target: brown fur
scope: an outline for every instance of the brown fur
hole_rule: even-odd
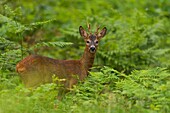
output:
[[[78,79],[83,80],[87,75],[88,71],[92,66],[94,59],[95,54],[90,54],[88,51],[88,54],[82,56],[81,60],[57,60],[50,58],[42,56],[35,55],[31,55],[27,57],[17,64],[16,68],[18,73],[20,74],[22,80],[26,86],[27,87],[35,87],[40,85],[41,84],[48,83],[52,82],[52,76],[56,75],[60,79],[66,79],[65,85],[67,88],[71,88],[72,86],[73,85],[77,83],[77,78],[73,75],[78,75]],[[71,82],[68,81],[73,81]]]
[[[65,87],[66,88],[70,88],[80,80],[83,80],[88,74],[88,72],[92,66],[94,61],[95,55],[95,53],[91,53],[89,50],[89,45],[86,45],[83,56],[82,57],[80,60],[58,60],[42,56],[36,55],[31,55],[27,57],[21,61],[16,65],[16,69],[17,71],[20,75],[22,80],[26,87],[36,87],[42,84],[49,83],[53,82],[52,77],[54,75],[58,77],[58,79],[63,79],[64,81],[62,82]],[[85,42],[88,38],[89,40],[89,36],[86,32],[81,26],[80,29],[80,33],[84,38]],[[105,31],[106,33],[106,28],[100,32],[100,34],[96,34],[96,37],[99,38],[104,36],[105,34],[105,32],[103,36],[102,33]],[[99,37],[97,37],[97,35],[101,36]],[[97,51],[97,47],[96,45],[96,49]],[[85,34],[85,35],[83,34],[84,32]]]

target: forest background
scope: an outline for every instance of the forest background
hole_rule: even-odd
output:
[[[78,113],[129,113],[159,113],[157,112],[165,113],[170,112],[170,0],[27,0],[1,0],[0,3],[0,113],[51,113],[55,112]],[[58,59],[79,59],[83,53],[85,45],[83,40],[79,33],[78,29],[80,25],[87,29],[87,23],[91,24],[92,31],[96,31],[95,30],[99,24],[101,28],[106,26],[108,30],[107,34],[100,42],[93,68],[86,80],[83,83],[81,82],[77,85],[68,93],[64,96],[62,101],[56,100],[57,91],[58,86],[54,83],[43,85],[35,89],[26,89],[22,83],[19,76],[15,71],[15,67],[18,62],[30,54],[37,54]]]

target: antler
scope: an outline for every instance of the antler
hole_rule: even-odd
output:
[[[90,24],[87,23],[88,31],[91,35],[90,27]]]
[[[95,33],[98,34],[98,30],[100,29],[100,26],[98,25]]]
[[[88,31],[91,35],[92,34],[90,30],[91,28],[89,23],[87,23]],[[95,33],[98,34],[99,28],[100,30],[100,25],[98,25]]]

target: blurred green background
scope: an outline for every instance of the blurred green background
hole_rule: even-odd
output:
[[[99,48],[97,52],[94,65],[97,69],[96,72],[101,72],[101,69],[106,66],[119,72],[127,75],[131,74],[135,70],[139,70],[156,69],[157,67],[166,68],[169,72],[170,68],[170,0],[26,0],[1,0],[0,3],[0,68],[1,86],[0,88],[3,92],[9,88],[13,88],[22,84],[15,71],[15,64],[30,54],[37,54],[58,59],[79,59],[83,53],[85,44],[81,36],[80,38],[78,29],[80,25],[87,29],[87,23],[90,23],[93,33],[100,24],[100,28],[107,27],[108,31],[106,36],[100,41]]]
[[[95,65],[102,65],[100,66],[108,65],[120,71],[124,71],[128,73],[134,69],[141,69],[158,66],[169,67],[170,63],[169,55],[170,51],[169,44],[170,46],[170,4],[169,0],[162,0],[152,1],[144,0],[140,1],[134,0],[123,0],[117,1],[109,0],[105,1],[101,0],[85,0],[87,1],[79,0],[31,0],[27,1],[19,0],[2,0],[0,10],[1,14],[1,29],[0,36],[15,44],[15,48],[11,47],[12,50],[19,49],[22,42],[23,51],[22,55],[26,56],[27,53],[34,53],[48,56],[60,59],[79,59],[84,51],[84,43],[78,32],[78,29],[81,24],[85,29],[88,23],[90,23],[92,27],[93,32],[99,24],[102,27],[106,26],[108,30],[106,37],[102,39],[97,54]],[[67,46],[63,48],[57,47],[39,47],[35,50],[34,45],[43,42],[70,42],[74,44],[71,47]],[[6,48],[5,44],[1,44],[2,53],[4,53]],[[32,46],[33,49],[29,50]],[[35,51],[30,51],[34,49]]]
[[[170,61],[169,57],[170,49],[170,20],[169,22],[170,14],[170,0],[163,0],[151,1],[145,0],[141,1],[133,0],[109,0],[105,1],[101,0],[85,0],[87,1],[79,0],[31,0],[27,1],[21,0],[2,0],[0,9],[1,15],[7,17],[1,17],[1,29],[0,36],[11,41],[15,41],[16,46],[15,47],[22,43],[23,48],[26,48],[25,52],[31,47],[38,43],[47,42],[72,42],[74,45],[67,47],[63,48],[53,47],[39,48],[35,50],[37,54],[44,54],[44,55],[60,59],[79,59],[83,53],[84,43],[78,32],[78,29],[81,24],[85,29],[88,23],[90,23],[94,32],[96,28],[99,24],[102,27],[106,26],[108,30],[106,37],[102,39],[97,56],[95,64],[98,65],[108,65],[120,71],[124,71],[128,73],[134,69],[146,69],[149,67],[161,66],[169,68]],[[34,53],[31,50],[30,53]]]

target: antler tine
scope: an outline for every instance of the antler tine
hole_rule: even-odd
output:
[[[90,27],[90,24],[87,23],[88,31],[91,35]]]
[[[99,29],[100,29],[100,26],[98,25],[95,33],[97,34]]]

